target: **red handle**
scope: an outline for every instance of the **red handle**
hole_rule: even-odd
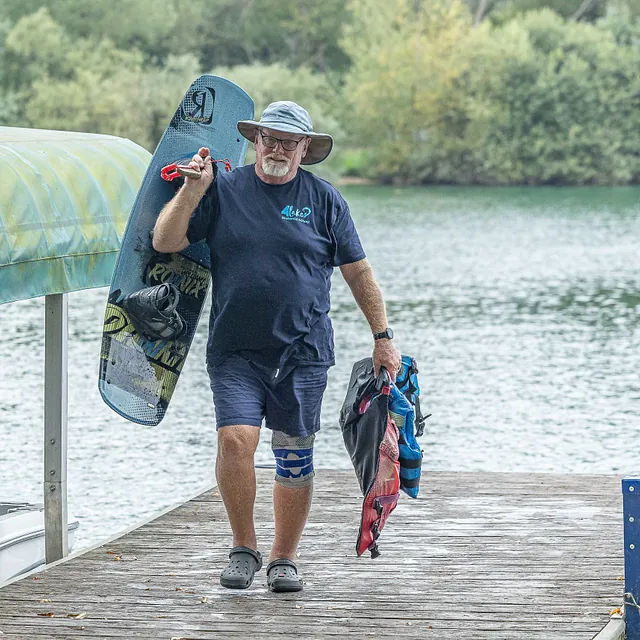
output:
[[[162,178],[166,181],[171,181],[176,178],[180,176],[179,172],[178,172],[176,163],[172,163],[162,168],[160,173]]]
[[[171,181],[178,177],[185,176],[194,179],[200,179],[200,171],[186,165],[179,165],[174,162],[162,168],[160,173],[162,178],[167,181]],[[225,171],[228,172],[232,170],[231,161],[227,158],[219,160],[213,159],[212,162],[223,163],[225,168]]]

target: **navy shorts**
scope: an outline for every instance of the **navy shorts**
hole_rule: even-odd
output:
[[[281,431],[294,436],[309,436],[320,430],[320,415],[322,399],[327,383],[328,365],[306,365],[280,370],[261,366],[237,355],[229,355],[219,363],[207,365],[215,408],[217,429],[231,425],[251,425],[260,427],[264,418],[266,428],[276,431]]]

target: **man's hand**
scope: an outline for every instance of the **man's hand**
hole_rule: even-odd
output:
[[[401,367],[401,355],[390,340],[384,338],[375,341],[374,346],[373,355],[374,373],[376,377],[379,375],[380,367],[384,366],[387,370],[393,382],[395,382],[396,376]]]
[[[153,248],[157,251],[163,253],[179,252],[189,246],[187,234],[190,217],[214,179],[214,171],[209,149],[202,146],[189,163],[189,168],[200,171],[200,178],[185,177],[185,183],[170,201],[165,204],[156,221],[153,232]]]
[[[204,192],[212,183],[214,176],[214,172],[212,160],[209,149],[202,146],[194,156],[188,166],[192,168],[200,171],[200,178],[185,178],[185,184],[187,188],[198,187]]]

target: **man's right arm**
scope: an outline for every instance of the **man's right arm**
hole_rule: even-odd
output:
[[[164,253],[179,252],[190,244],[187,238],[187,232],[191,215],[199,203],[213,179],[213,168],[208,148],[201,148],[188,165],[201,171],[200,179],[185,178],[185,182],[173,198],[163,207],[154,226],[152,243],[155,250]]]

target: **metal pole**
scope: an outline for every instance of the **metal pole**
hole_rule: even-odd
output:
[[[44,476],[45,538],[45,555],[47,564],[62,558],[68,554],[67,466],[67,419],[68,397],[68,310],[66,293],[45,296],[45,365],[44,388]]]
[[[624,525],[624,554],[625,576],[625,591],[624,598],[625,608],[626,636],[627,640],[640,640],[640,506],[640,479],[624,478],[622,482]]]

